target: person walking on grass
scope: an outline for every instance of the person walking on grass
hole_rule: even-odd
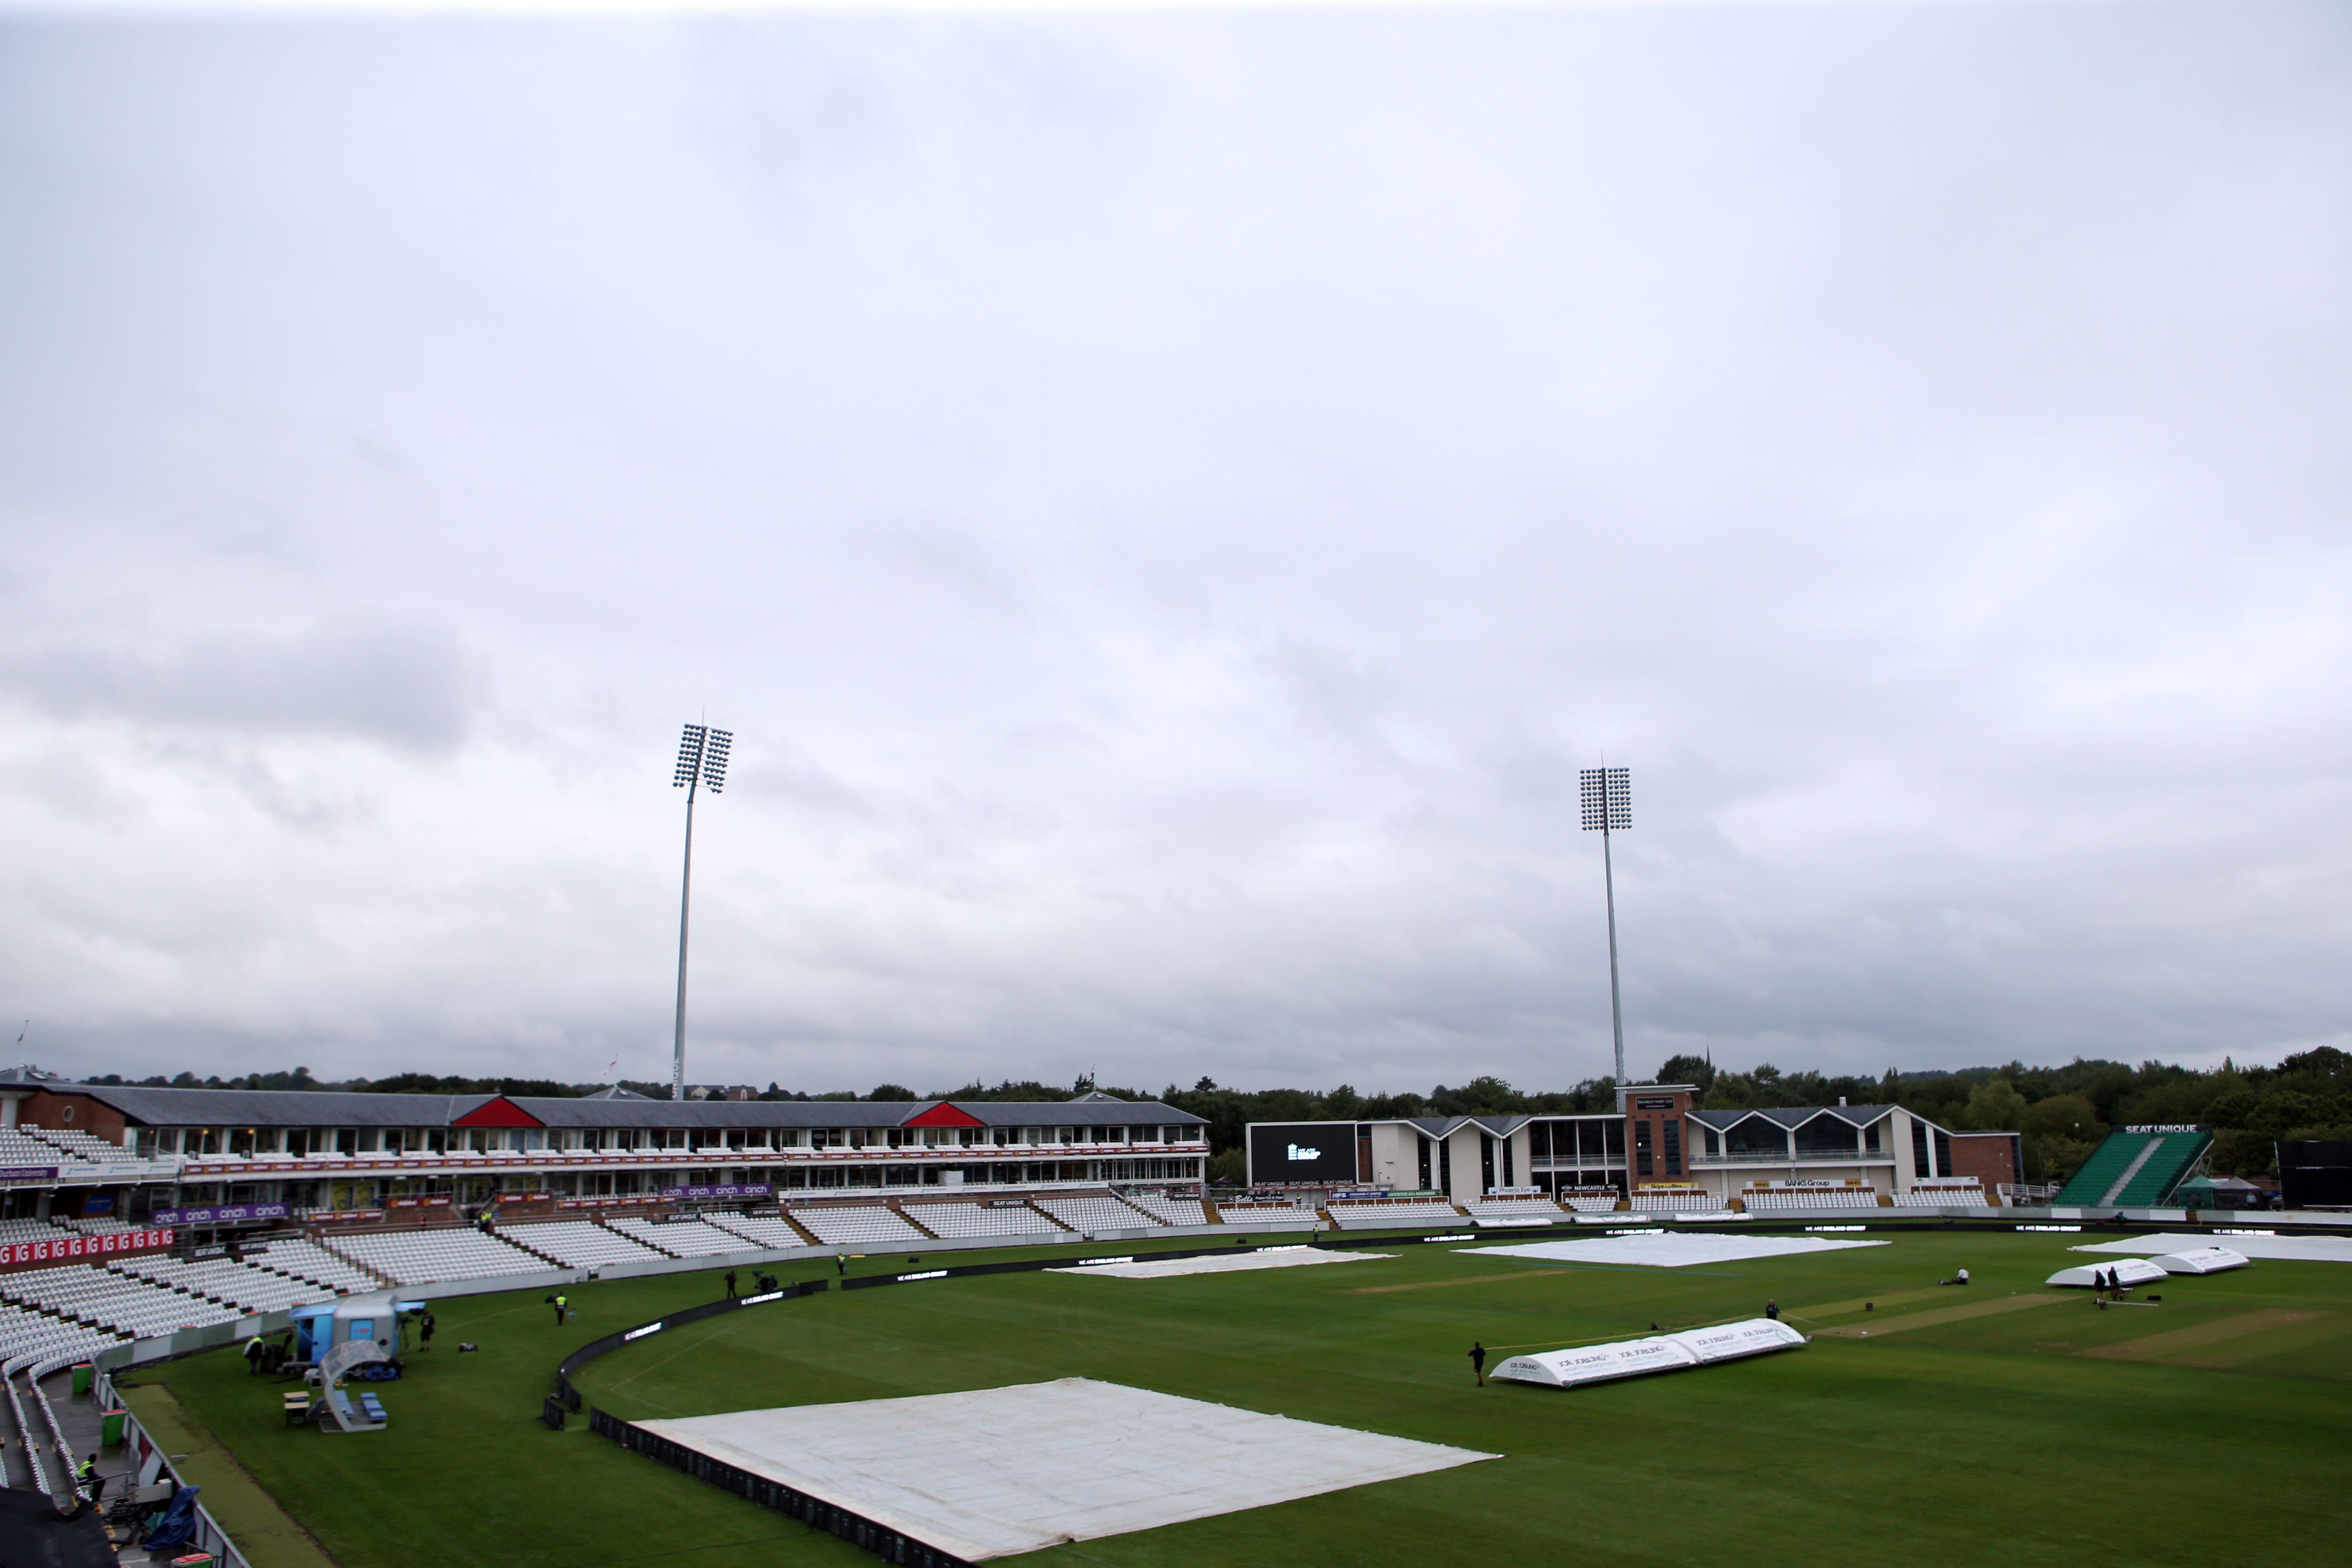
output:
[[[559,1294],[551,1298],[557,1325],[561,1326],[566,1319],[568,1305],[568,1297]]]
[[[1484,1367],[1487,1354],[1482,1343],[1474,1341],[1474,1344],[1467,1354],[1473,1364],[1475,1375],[1478,1386],[1484,1387]]]
[[[733,1300],[738,1294],[738,1271],[731,1269],[723,1276],[727,1297]]]
[[[1768,1320],[1778,1321],[1780,1313],[1776,1299],[1768,1299],[1765,1313]]]
[[[264,1340],[257,1333],[248,1339],[243,1352],[244,1358],[248,1362],[248,1376],[259,1374],[265,1351]]]
[[[433,1336],[437,1325],[434,1315],[428,1311],[422,1315],[420,1324],[420,1350],[429,1351]]]

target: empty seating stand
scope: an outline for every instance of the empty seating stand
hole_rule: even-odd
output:
[[[1591,1187],[1588,1188],[1562,1188],[1558,1195],[1558,1202],[1577,1214],[1610,1213],[1616,1210],[1622,1196],[1612,1187]]]
[[[632,1218],[612,1220],[613,1229],[632,1239],[642,1242],[648,1248],[673,1256],[684,1258],[712,1257],[760,1249],[755,1242],[695,1218],[660,1223]]]
[[[1129,1196],[1122,1200],[1141,1212],[1171,1226],[1198,1226],[1209,1223],[1209,1213],[1202,1201],[1197,1198],[1181,1198],[1154,1194]]]
[[[1325,1223],[1315,1211],[1283,1203],[1251,1204],[1245,1203],[1223,1203],[1215,1206],[1220,1223],[1227,1228],[1254,1231],[1279,1232],[1320,1230]]]
[[[1724,1200],[1702,1190],[1667,1191],[1648,1189],[1635,1191],[1630,1199],[1633,1211],[1646,1213],[1712,1213],[1723,1211],[1727,1206]]]
[[[548,1271],[549,1262],[492,1236],[468,1228],[452,1228],[403,1232],[393,1231],[336,1235],[331,1249],[401,1285],[422,1285],[439,1281]]]
[[[247,1251],[247,1265],[310,1283],[327,1286],[335,1293],[359,1293],[380,1288],[383,1282],[362,1269],[303,1238],[274,1239],[263,1249]]]
[[[972,1202],[940,1202],[906,1205],[902,1214],[935,1236],[942,1238],[1003,1236],[1036,1236],[1043,1239],[1066,1239],[1066,1234],[1044,1215],[1022,1204],[996,1206]]]
[[[1166,1222],[1108,1195],[1071,1197],[1040,1197],[1034,1206],[1065,1228],[1089,1236],[1116,1231],[1160,1228]]]
[[[882,1205],[797,1207],[791,1211],[795,1221],[824,1243],[835,1245],[880,1244],[892,1247],[926,1240],[922,1233],[901,1218],[896,1210]]]
[[[1752,1188],[1741,1194],[1742,1206],[1749,1213],[1789,1212],[1874,1208],[1879,1207],[1875,1188],[1863,1186],[1843,1187],[1804,1188]]]
[[[713,1214],[706,1217],[709,1223],[741,1237],[762,1249],[781,1249],[808,1247],[808,1240],[789,1221],[778,1217],[762,1217],[730,1214]]]
[[[572,1268],[596,1268],[614,1264],[652,1261],[667,1255],[617,1230],[588,1221],[556,1221],[501,1226],[501,1236]]]
[[[1972,1182],[1947,1185],[1920,1185],[1908,1191],[1893,1195],[1894,1207],[1907,1208],[1989,1208],[1994,1207],[1980,1183]]]
[[[1452,1204],[1432,1200],[1375,1201],[1330,1203],[1327,1208],[1334,1225],[1344,1231],[1459,1224],[1464,1217]]]
[[[1567,1218],[1557,1202],[1549,1197],[1485,1197],[1465,1203],[1463,1207],[1473,1219],[1487,1225],[1517,1226],[1550,1225]]]

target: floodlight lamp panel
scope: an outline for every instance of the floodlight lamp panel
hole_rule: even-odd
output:
[[[709,731],[702,760],[702,776],[704,786],[715,793],[723,791],[726,769],[731,747],[731,732],[714,729]]]

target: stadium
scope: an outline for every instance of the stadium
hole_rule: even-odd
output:
[[[1934,1563],[2144,1558],[2228,1563],[2325,1552],[2338,1531],[2327,1482],[2352,1437],[2352,1223],[2325,1209],[2242,1215],[2183,1204],[2209,1137],[2195,1128],[2120,1128],[2052,1202],[1996,1177],[2014,1152],[1885,1105],[1761,1116],[1693,1109],[1689,1084],[1627,1085],[1617,1114],[1268,1124],[1249,1128],[1250,1187],[1212,1196],[1200,1117],[1098,1093],[1054,1103],[738,1103],[121,1088],[16,1077],[0,1085],[10,1175],[4,1272],[8,1484],[57,1521],[10,1527],[58,1563],[212,1560],[249,1564],[976,1562],[1350,1563],[1402,1554],[1435,1563],[1717,1555],[1794,1563],[1843,1537]],[[2244,1502],[2241,1528],[2209,1533],[2216,1488]],[[75,1508],[76,1473],[94,1460],[99,1506]]]

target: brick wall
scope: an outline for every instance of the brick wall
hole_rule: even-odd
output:
[[[18,1123],[46,1128],[84,1131],[112,1143],[122,1143],[125,1123],[122,1113],[86,1094],[63,1094],[41,1089],[19,1103]]]

